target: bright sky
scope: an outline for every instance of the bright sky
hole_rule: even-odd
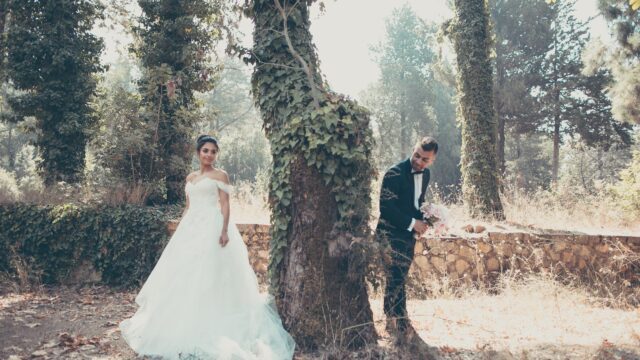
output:
[[[409,4],[420,18],[438,23],[453,16],[447,5],[447,0],[325,0],[326,11],[320,14],[317,3],[313,8],[311,15],[311,29],[321,62],[321,70],[327,78],[333,90],[358,98],[359,93],[378,79],[379,72],[370,50],[371,46],[382,41],[385,35],[385,19],[390,16],[394,8],[400,7],[405,3]],[[607,30],[604,20],[597,12],[597,0],[577,0],[576,15],[581,21],[597,15],[591,24],[592,34],[606,38]],[[115,41],[125,42],[130,40],[125,36],[108,29],[102,29],[96,32],[106,38],[106,51],[103,57],[104,62],[113,63],[118,59],[115,50],[119,45]],[[252,31],[252,23],[245,19],[240,28],[250,38]],[[251,39],[244,40],[245,46],[251,46]]]
[[[369,47],[381,41],[385,34],[385,19],[391,15],[393,9],[408,3],[418,16],[428,21],[439,23],[453,16],[447,5],[448,0],[410,0],[406,1],[390,0],[325,0],[326,12],[321,15],[315,5],[311,20],[312,24],[311,29],[321,62],[321,68],[333,90],[358,98],[358,94],[378,78],[379,72]],[[577,0],[576,15],[581,21],[597,15],[597,0]],[[591,24],[594,36],[605,36],[607,31],[604,19],[599,15]]]
[[[326,11],[320,15],[317,5],[311,15],[311,29],[321,62],[321,69],[327,78],[331,87],[335,91],[357,98],[359,93],[372,83],[376,81],[379,75],[378,65],[373,61],[373,55],[369,47],[382,41],[385,36],[385,19],[389,17],[394,9],[402,6],[406,2],[391,0],[325,0]],[[448,8],[446,0],[411,0],[407,2],[416,13],[420,17],[428,21],[441,22],[451,17],[452,13]]]

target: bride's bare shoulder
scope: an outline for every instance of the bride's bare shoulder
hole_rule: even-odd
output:
[[[187,175],[185,180],[187,181],[191,181],[196,176],[196,172],[194,171]]]
[[[211,179],[220,181],[224,183],[229,184],[229,179],[228,175],[224,170],[220,169],[214,169],[210,174],[209,176]]]

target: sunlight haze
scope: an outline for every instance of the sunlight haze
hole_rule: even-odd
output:
[[[316,5],[311,15],[311,29],[321,63],[321,69],[333,90],[357,98],[360,92],[379,77],[378,65],[374,61],[370,48],[384,39],[385,33],[385,19],[391,16],[393,9],[401,7],[405,3],[409,4],[419,17],[427,21],[440,23],[453,15],[446,0],[430,1],[419,0],[401,1],[377,0],[339,0],[335,1],[325,1],[326,10],[322,14]],[[591,27],[594,36],[606,36],[606,24],[597,11],[597,0],[578,0],[576,6],[576,16],[582,20],[597,16],[592,22]]]

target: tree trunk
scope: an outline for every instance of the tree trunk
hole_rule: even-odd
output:
[[[463,181],[463,196],[469,213],[475,217],[488,216],[500,219],[504,218],[502,205],[499,195],[498,171],[496,157],[496,141],[497,127],[494,111],[492,69],[489,58],[489,19],[485,0],[455,0],[456,17],[450,27],[457,56],[458,73],[457,78],[460,112],[462,119],[462,143],[461,166]]]
[[[553,59],[553,117],[554,121],[553,140],[553,149],[552,172],[552,183],[555,188],[558,178],[559,156],[560,134],[560,125],[561,121],[560,116],[560,96],[559,81],[558,58],[558,24],[556,24],[553,37],[554,54]],[[555,21],[557,22],[557,17]]]
[[[401,137],[400,141],[401,143],[401,158],[405,158],[411,155],[410,152],[410,137],[409,133],[410,133],[406,114],[404,110],[401,110],[400,115]]]
[[[496,149],[497,153],[498,171],[500,177],[504,176],[506,168],[505,155],[505,121],[504,117],[503,117],[498,114],[498,140]]]
[[[7,147],[8,161],[8,165],[9,169],[14,170],[15,168],[16,159],[17,151],[13,139],[13,131],[16,126],[15,124],[11,123],[7,123],[8,127]]]
[[[519,166],[516,166],[514,170],[515,170],[515,183],[514,183],[516,191],[523,190],[527,188],[527,183],[526,178],[522,170]],[[514,132],[515,156],[516,163],[521,158],[522,154],[522,147],[521,134],[517,132]]]
[[[297,2],[295,6],[287,8],[283,0],[253,0],[248,11],[255,24],[253,53],[249,60],[256,64],[252,79],[254,96],[264,122],[264,128],[271,145],[273,165],[269,196],[272,213],[270,264],[271,289],[284,324],[300,348],[307,351],[332,347],[352,349],[375,343],[376,337],[364,279],[365,262],[359,255],[364,251],[362,245],[370,241],[368,224],[371,201],[369,194],[373,173],[371,161],[371,131],[367,113],[350,100],[326,92],[323,88],[314,46],[311,39],[308,6],[308,2]]]
[[[6,20],[8,16],[8,9],[7,4],[8,0],[0,0],[0,54],[0,81],[4,82],[6,77],[6,57],[5,55],[7,50],[5,41],[7,26]]]
[[[504,65],[501,60],[503,56],[502,47],[498,45],[495,49],[496,53],[496,76],[497,89],[494,89],[494,97],[495,115],[498,120],[498,128],[497,133],[498,139],[496,147],[496,152],[498,167],[498,173],[500,177],[504,177],[506,168],[505,159],[505,118],[503,114],[504,100],[497,96],[496,90],[504,88],[505,80],[505,73]]]
[[[408,118],[407,113],[407,100],[406,92],[402,91],[401,97],[399,100],[400,104],[399,113],[400,117],[401,137],[400,141],[401,145],[401,158],[405,158],[411,155],[410,151],[412,152],[411,146],[410,131]],[[400,75],[400,80],[403,84],[405,80],[405,74],[403,70]]]
[[[558,179],[559,159],[560,135],[560,117],[557,112],[554,116],[554,121],[553,144],[553,149],[552,172],[552,180],[554,187],[557,183]]]

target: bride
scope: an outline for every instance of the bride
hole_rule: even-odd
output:
[[[219,149],[217,142],[212,136],[202,135],[197,138],[196,147],[201,169],[186,177],[186,208],[175,232],[136,298],[139,308],[133,316],[119,324],[124,338],[131,348],[139,354],[171,359],[292,359],[295,345],[293,339],[283,328],[280,318],[268,298],[259,293],[256,276],[249,263],[247,249],[240,234],[235,225],[229,223],[229,193],[231,189],[227,174],[214,166]]]

